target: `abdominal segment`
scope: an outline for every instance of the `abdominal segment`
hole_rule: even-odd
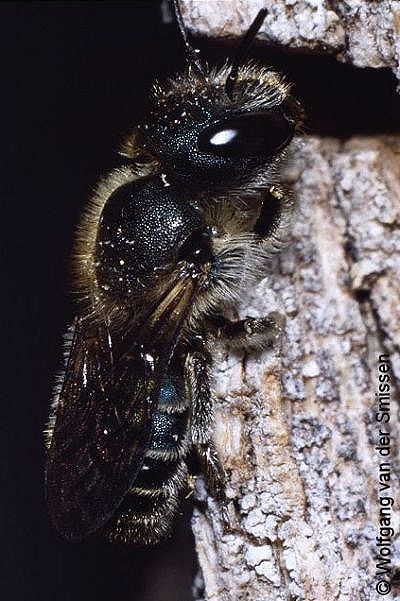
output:
[[[170,533],[173,520],[177,512],[181,494],[187,483],[188,468],[185,460],[191,446],[190,437],[188,400],[184,390],[183,375],[170,368],[170,373],[164,379],[160,388],[157,411],[153,415],[153,429],[151,441],[145,453],[143,463],[134,482],[112,520],[106,528],[106,536],[111,541],[143,545],[156,544]]]

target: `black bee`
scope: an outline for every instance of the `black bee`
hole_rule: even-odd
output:
[[[187,51],[188,69],[163,86],[155,85],[151,112],[126,141],[122,153],[131,160],[129,166],[115,170],[101,182],[82,219],[76,247],[75,266],[80,303],[66,341],[65,368],[58,385],[47,432],[46,488],[49,511],[57,530],[69,540],[78,540],[100,529],[110,540],[153,545],[168,534],[189,476],[188,455],[194,452],[202,463],[211,492],[223,502],[224,477],[211,442],[213,406],[210,378],[212,340],[217,334],[259,347],[274,326],[270,318],[229,322],[220,315],[264,272],[266,260],[281,246],[295,202],[281,182],[280,170],[292,141],[302,124],[302,111],[284,79],[273,70],[251,63],[241,63],[266,14],[261,10],[246,35],[233,62],[218,70],[204,67],[188,41],[177,2],[175,8]]]

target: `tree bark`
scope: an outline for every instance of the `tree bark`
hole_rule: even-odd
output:
[[[232,38],[240,36],[249,26],[252,20],[261,8],[268,8],[268,14],[258,36],[269,43],[292,48],[302,51],[307,50],[333,54],[338,60],[348,62],[359,67],[390,67],[400,80],[400,0],[394,0],[181,0],[182,10],[186,25],[192,34],[216,38]]]
[[[388,493],[397,500],[392,513],[392,526],[400,520],[397,443],[400,427],[394,399],[400,376],[399,332],[400,218],[400,139],[359,138],[345,142],[308,138],[290,174],[300,201],[289,246],[273,263],[269,274],[239,309],[239,316],[264,315],[276,310],[287,318],[280,346],[257,356],[231,352],[222,346],[216,354],[214,379],[216,395],[215,442],[228,475],[228,494],[234,527],[233,532],[225,535],[219,509],[200,484],[197,493],[208,509],[194,512],[193,527],[207,601],[243,600],[264,601],[298,600],[315,601],[371,600],[378,598],[375,590],[376,536],[378,532],[378,465],[381,460],[375,448],[379,426],[375,420],[379,354],[389,353],[393,366],[391,428],[392,440],[392,477]],[[399,568],[399,538],[392,540],[393,571]]]
[[[400,562],[399,452],[398,445],[400,426],[397,406],[400,370],[400,137],[377,136],[342,140],[306,137],[287,175],[296,190],[299,206],[288,247],[273,261],[268,274],[238,308],[238,317],[266,315],[276,311],[286,320],[279,346],[259,354],[231,351],[222,344],[215,351],[214,388],[216,394],[215,443],[228,477],[227,493],[233,530],[225,533],[219,509],[200,480],[196,489],[201,508],[194,511],[193,528],[205,591],[196,582],[197,597],[210,601],[349,601],[400,598],[399,578]],[[261,7],[270,9],[259,37],[276,44],[328,53],[358,66],[389,67],[399,76],[400,1],[324,0],[181,0],[185,23],[193,35],[237,37],[243,33]],[[379,534],[380,497],[395,498],[390,520],[397,533],[392,539],[392,591],[383,597],[376,593],[376,538]],[[378,360],[382,353],[391,356],[391,408],[389,424],[377,423]],[[379,466],[385,461],[376,449],[380,430],[391,432],[391,485],[382,493],[379,486]]]

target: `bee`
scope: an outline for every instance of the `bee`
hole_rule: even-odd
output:
[[[212,443],[213,397],[210,382],[213,343],[217,336],[224,336],[233,343],[260,348],[275,328],[271,317],[230,321],[222,316],[265,272],[266,261],[282,246],[296,202],[281,180],[281,172],[302,122],[302,106],[291,96],[289,83],[274,70],[243,60],[266,14],[262,9],[242,40],[235,58],[220,69],[206,67],[189,42],[177,1],[174,7],[186,50],[187,69],[163,85],[155,84],[151,110],[125,142],[122,151],[128,163],[103,179],[85,211],[79,228],[74,259],[78,297],[76,316],[65,338],[65,365],[57,385],[47,430],[46,495],[50,515],[57,530],[68,540],[80,540],[98,530],[111,541],[138,544],[156,544],[169,534],[190,476],[190,456],[195,455],[201,464],[210,491],[222,505],[224,501],[224,475]]]

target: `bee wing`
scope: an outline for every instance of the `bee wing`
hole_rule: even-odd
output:
[[[56,528],[65,537],[71,540],[78,540],[105,525],[120,504],[136,477],[152,434],[152,416],[156,407],[160,385],[180,335],[181,328],[195,291],[193,283],[174,285],[161,304],[154,308],[139,328],[135,327],[126,337],[125,351],[115,360],[109,332],[104,322],[86,327],[84,319],[76,319],[71,349],[58,404],[46,465],[46,488],[49,511]]]

